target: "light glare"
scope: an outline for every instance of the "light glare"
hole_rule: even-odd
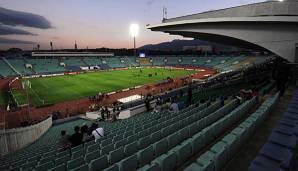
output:
[[[132,37],[134,37],[138,36],[139,30],[139,25],[137,24],[131,24],[130,27],[130,33]]]

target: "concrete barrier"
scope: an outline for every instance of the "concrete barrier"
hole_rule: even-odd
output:
[[[22,148],[37,140],[39,138],[51,127],[52,123],[52,117],[49,117],[49,118],[37,124],[26,127],[9,129],[4,130],[0,130],[0,152],[1,156],[13,152]]]

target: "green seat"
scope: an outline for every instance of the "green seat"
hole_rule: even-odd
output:
[[[116,142],[123,139],[123,135],[118,135],[120,136],[115,136],[112,141],[113,141],[114,144]]]
[[[204,147],[206,142],[205,141],[205,135],[200,132],[200,133],[195,134],[190,140],[191,142],[193,153],[197,153]]]
[[[83,146],[85,145],[81,144],[75,147],[71,148],[71,153],[75,152],[76,151],[81,150],[85,147]]]
[[[215,144],[211,147],[210,151],[214,153],[214,157],[215,169],[217,170],[221,170],[222,168],[228,160],[228,150],[226,145],[223,141],[219,141],[219,142]]]
[[[88,164],[83,164],[85,165],[82,165],[76,168],[68,170],[71,171],[89,171],[89,169]]]
[[[196,161],[198,165],[203,169],[200,170],[209,171],[213,171],[215,170],[214,159],[214,153],[213,153],[209,151],[206,152],[199,157]]]
[[[67,168],[68,170],[73,169],[85,164],[84,158],[83,157],[79,157],[79,158],[74,159],[67,162]]]
[[[38,161],[36,160],[37,161],[33,161],[26,163],[25,163],[20,166],[22,169],[23,170],[35,167],[37,165]]]
[[[119,171],[119,166],[115,164],[116,165],[113,165],[103,170],[104,171]]]
[[[192,136],[196,134],[199,130],[199,128],[196,122],[192,123],[192,124],[188,126],[189,131],[189,135]]]
[[[86,154],[87,153],[89,153],[94,151],[99,150],[99,144],[92,144],[94,145],[89,145],[87,148]]]
[[[161,169],[163,171],[172,171],[176,169],[177,159],[177,157],[175,153],[171,152],[167,153],[169,154],[164,154],[159,157],[153,161],[153,163],[157,163]]]
[[[163,137],[167,137],[170,133],[170,126],[168,126],[166,127],[161,129],[162,138]]]
[[[159,156],[167,152],[168,150],[168,143],[166,139],[165,138],[153,144],[155,156]]]
[[[108,165],[108,159],[107,155],[104,155],[99,158],[92,160],[89,165],[90,171],[95,171],[102,170],[108,167],[109,163]]]
[[[53,167],[54,165],[52,161],[49,162],[45,163],[44,163],[40,165],[36,166],[34,170],[37,171],[42,171],[47,170]]]
[[[101,151],[97,150],[90,153],[88,153],[85,155],[85,159],[86,163],[88,163],[92,160],[100,157],[100,152]]]
[[[114,144],[109,144],[111,145],[108,145],[104,147],[100,150],[100,154],[102,155],[109,154],[109,152],[114,150]]]
[[[170,135],[167,137],[168,145],[169,150],[170,149],[174,147],[179,144],[179,142],[178,133],[175,133]]]
[[[138,135],[134,134],[136,135],[132,135],[128,137],[127,138],[127,143],[129,144],[133,142],[138,140]]]
[[[154,163],[152,164],[148,165],[150,164],[143,166],[145,167],[143,167],[137,170],[140,171],[161,171],[160,167],[155,163]]]
[[[148,146],[148,147],[144,149],[139,151],[137,155],[138,157],[139,168],[140,167],[141,167],[149,163],[153,160],[154,156],[154,153],[153,146],[152,145]]]
[[[127,141],[126,139],[121,139],[123,140],[120,140],[114,143],[114,149],[117,149],[125,145],[126,145]]]
[[[141,138],[138,142],[139,148],[141,149],[145,148],[151,144],[151,141],[150,136],[148,136]]]
[[[129,156],[132,155],[137,152],[139,148],[138,147],[138,143],[136,140],[135,142],[125,145],[124,150],[125,156]]]
[[[112,144],[112,139],[110,138],[108,139],[104,139],[106,140],[101,141],[100,147],[103,148],[108,145]]]
[[[189,129],[186,127],[184,128],[180,130],[179,129],[178,135],[180,143],[181,142],[189,138]]]
[[[228,159],[229,161],[232,157],[233,156],[236,154],[237,150],[240,145],[239,140],[235,135],[230,133],[231,134],[228,134],[221,140],[226,143],[228,148]]]
[[[177,162],[180,166],[181,165],[192,155],[192,147],[190,142],[185,142],[187,143],[184,143],[181,145],[174,148],[173,151],[175,151],[175,152],[177,156]]]
[[[184,171],[204,171],[202,167],[198,164],[194,162],[195,163],[193,163],[184,169]]]
[[[48,170],[49,171],[66,171],[66,168],[65,163],[61,163],[63,164],[57,165],[54,167]]]
[[[40,165],[45,164],[43,163],[48,163],[50,161],[55,161],[53,160],[57,157],[53,155],[54,156],[51,156],[43,158],[40,159],[39,164]]]
[[[70,155],[68,155],[55,159],[55,164],[56,166],[61,164],[65,163],[70,160]]]
[[[109,160],[111,164],[113,164],[123,159],[124,157],[124,148],[122,147],[120,148],[119,148],[110,152],[109,153]]]
[[[118,164],[120,168],[120,171],[134,171],[136,170],[138,166],[137,155],[133,155],[120,161]]]
[[[83,149],[79,149],[81,150],[78,150],[72,153],[72,157],[70,158],[74,159],[78,158],[82,156],[85,156],[85,150]]]
[[[150,135],[151,141],[151,142],[155,142],[159,141],[162,137],[161,135],[161,131],[160,130],[155,132],[154,132]]]

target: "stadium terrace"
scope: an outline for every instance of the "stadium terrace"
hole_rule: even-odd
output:
[[[268,1],[173,18],[167,18],[167,8],[163,7],[163,20],[158,24],[147,24],[146,29],[192,38],[195,40],[181,40],[137,47],[140,26],[134,22],[129,28],[134,49],[79,49],[75,40],[74,49],[54,49],[50,40],[50,50],[42,50],[38,43],[31,52],[14,48],[0,53],[0,170],[9,171],[172,171],[228,171],[235,170],[264,171],[288,171],[297,170],[298,124],[298,35],[297,22],[298,0]],[[15,29],[14,25],[46,30],[55,27],[42,16],[29,13],[10,10],[0,7],[0,12],[12,18],[20,15],[24,18],[30,17],[35,20],[34,24],[16,20],[8,22],[0,18],[0,30],[28,36],[39,36],[31,32]],[[5,41],[28,44],[32,41],[12,40],[0,37],[0,41]],[[146,5],[154,7],[154,0]]]

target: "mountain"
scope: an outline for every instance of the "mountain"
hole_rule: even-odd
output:
[[[138,48],[138,49],[143,50],[151,50],[170,51],[182,51],[184,46],[211,46],[216,49],[220,50],[221,49],[227,50],[230,49],[234,49],[235,51],[235,47],[209,42],[195,39],[196,40],[175,40],[168,42],[164,42],[157,44],[149,44]]]

